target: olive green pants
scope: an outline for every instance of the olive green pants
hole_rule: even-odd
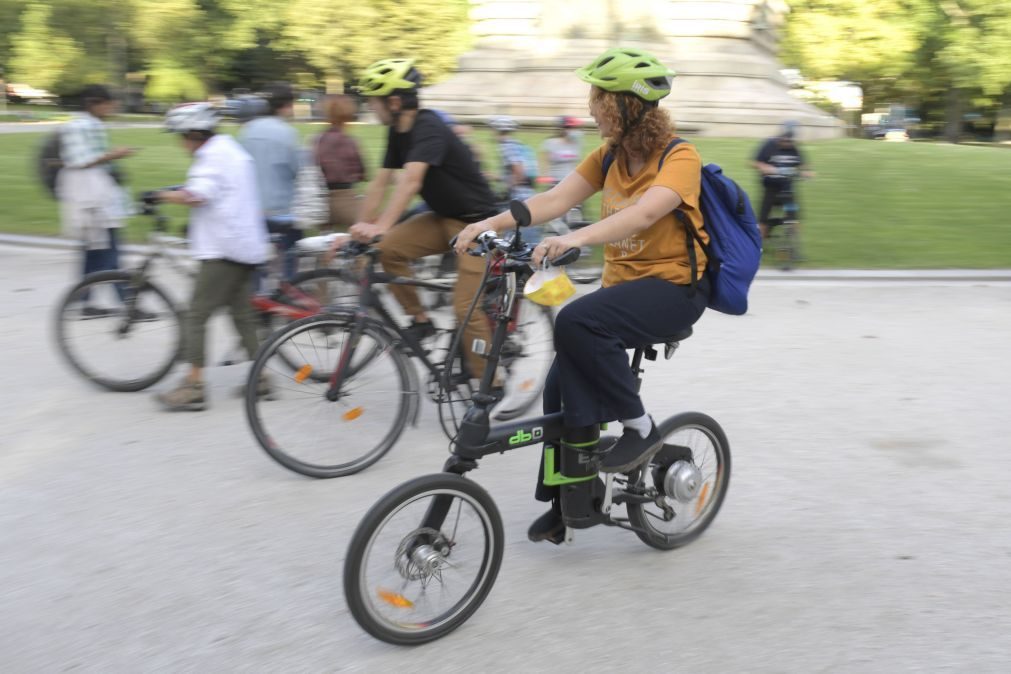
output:
[[[255,267],[224,260],[202,260],[200,265],[186,322],[185,355],[188,363],[197,367],[205,367],[206,325],[212,314],[220,308],[228,308],[243,346],[252,360],[258,347],[253,310],[250,300],[252,292],[252,281]]]

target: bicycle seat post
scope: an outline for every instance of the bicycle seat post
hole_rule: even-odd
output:
[[[640,391],[644,370],[641,366],[642,359],[644,354],[644,348],[637,348],[634,352],[633,358],[630,366],[632,371],[636,378],[636,389],[637,393]]]

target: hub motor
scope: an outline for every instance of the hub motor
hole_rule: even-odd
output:
[[[666,496],[682,503],[691,502],[697,495],[703,483],[701,472],[691,461],[679,460],[669,466],[664,475],[663,482],[663,490]]]

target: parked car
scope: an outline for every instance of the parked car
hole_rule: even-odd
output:
[[[8,100],[13,103],[23,103],[46,104],[55,103],[56,99],[55,95],[43,89],[37,89],[29,85],[18,83],[8,83],[6,86],[6,96]]]

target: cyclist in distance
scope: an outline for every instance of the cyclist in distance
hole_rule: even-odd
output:
[[[495,199],[489,186],[468,147],[434,110],[420,109],[418,93],[423,78],[411,59],[385,59],[367,68],[359,80],[358,93],[368,98],[370,109],[389,130],[384,161],[367,191],[358,222],[350,228],[351,237],[361,242],[370,242],[379,237],[380,261],[385,271],[396,276],[411,276],[410,262],[421,257],[450,251],[449,241],[470,223],[481,221],[495,212]],[[453,300],[457,321],[462,322],[484,275],[485,261],[465,255],[458,260],[458,278]],[[486,361],[472,350],[475,339],[490,344],[490,328],[483,311],[477,307],[464,328],[463,344],[470,377],[481,377]],[[414,288],[402,285],[390,285],[390,290],[412,320],[409,330],[419,341],[432,336],[435,332]],[[413,198],[419,194],[429,209],[396,224]],[[394,180],[395,171],[402,171],[392,195],[382,208],[387,188]]]
[[[813,173],[807,169],[807,163],[795,140],[797,122],[787,121],[779,135],[766,140],[755,157],[753,164],[762,177],[763,195],[758,218],[759,225],[763,240],[767,238],[770,232],[768,221],[769,216],[780,195],[796,177],[813,177]]]
[[[521,141],[512,135],[518,128],[517,122],[511,117],[502,115],[492,118],[488,123],[497,133],[501,164],[501,180],[503,188],[503,194],[507,200],[517,199],[524,200],[533,195],[533,180],[536,176],[536,166],[532,165],[534,158],[530,149]]]
[[[545,385],[544,412],[563,411],[565,427],[581,428],[619,419],[624,431],[601,461],[601,471],[621,473],[636,467],[663,444],[652,418],[645,413],[625,349],[658,343],[696,323],[707,305],[709,287],[704,275],[706,255],[674,213],[677,208],[706,241],[700,206],[701,158],[692,144],[680,143],[663,158],[664,151],[676,135],[673,120],[657,104],[670,93],[674,73],[649,53],[638,49],[610,48],[576,74],[590,85],[589,110],[606,142],[589,155],[556,186],[527,200],[534,224],[555,218],[602,190],[601,220],[577,231],[544,239],[534,251],[534,267],[544,258],[554,259],[569,249],[606,243],[602,287],[566,305],[556,319],[555,342],[556,356]],[[532,524],[527,535],[533,541],[563,542],[564,532],[557,489],[543,485],[543,459],[535,498],[552,502],[552,508]],[[504,231],[516,225],[509,211],[466,227],[458,239],[456,250],[462,254],[482,231]],[[609,152],[615,158],[605,176],[604,163]]]

